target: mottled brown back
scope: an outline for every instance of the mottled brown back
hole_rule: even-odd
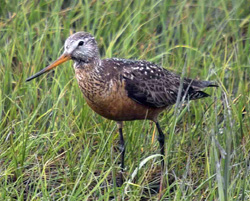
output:
[[[207,81],[201,81],[184,78],[181,86],[181,77],[157,65],[150,62],[144,61],[128,60],[112,58],[113,59],[108,59],[102,60],[103,70],[110,73],[108,75],[110,78],[119,76],[119,79],[125,80],[126,85],[125,87],[127,91],[129,97],[138,103],[151,107],[158,108],[166,107],[172,105],[176,103],[179,90],[181,90],[181,98],[184,98],[186,100],[193,100],[203,98],[210,95],[200,90],[207,87],[216,87],[216,85],[211,82]]]

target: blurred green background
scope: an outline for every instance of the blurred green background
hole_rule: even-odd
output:
[[[146,0],[142,1],[116,0],[69,1],[45,0],[24,1],[16,0],[1,0],[0,5],[0,151],[0,200],[157,200],[158,195],[155,191],[159,179],[160,165],[159,158],[153,155],[160,152],[154,125],[147,121],[126,122],[124,131],[127,151],[125,159],[126,171],[126,183],[118,188],[115,183],[119,170],[119,158],[118,143],[119,137],[115,123],[102,118],[89,109],[85,102],[75,79],[71,61],[62,65],[55,70],[29,83],[24,82],[26,78],[45,67],[62,53],[65,39],[71,34],[77,31],[88,31],[96,37],[102,58],[115,57],[149,60],[179,74],[183,72],[186,77],[215,81],[219,84],[219,88],[206,90],[212,97],[187,103],[180,108],[173,107],[161,115],[160,122],[166,134],[167,168],[162,200],[250,200],[249,164],[250,142],[249,88],[250,72],[249,56],[250,16],[249,12],[250,0],[183,0]],[[137,172],[135,179],[131,179],[132,174],[144,159],[148,162]]]

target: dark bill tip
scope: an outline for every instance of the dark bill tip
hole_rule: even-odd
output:
[[[26,82],[30,81],[35,78],[43,74],[44,73],[49,71],[59,65],[71,59],[71,56],[67,54],[62,54],[58,59],[48,66],[40,71],[34,75],[26,79]]]
[[[41,71],[26,79],[25,81],[28,82],[41,75],[46,72],[44,68],[42,71],[41,69]]]

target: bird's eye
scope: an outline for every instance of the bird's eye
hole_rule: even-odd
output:
[[[80,41],[78,45],[78,46],[82,46],[84,43],[84,41]]]

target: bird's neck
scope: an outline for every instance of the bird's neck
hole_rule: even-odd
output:
[[[98,56],[97,58],[82,60],[75,60],[74,63],[74,68],[77,72],[78,70],[80,71],[84,71],[86,73],[91,73],[95,71],[99,72],[98,71],[100,70],[98,70],[101,65],[101,60]]]
[[[76,62],[75,61],[74,66],[76,77],[80,86],[83,85],[90,84],[88,85],[93,85],[97,82],[95,81],[102,82],[102,75],[103,69],[102,64],[100,59],[96,59],[89,62]]]
[[[103,70],[101,63],[91,63],[87,64],[81,65],[81,67],[75,68],[75,75],[81,90],[88,103],[94,103],[94,101],[97,105],[98,100],[102,100],[104,94],[108,94],[107,91],[109,88],[108,84],[104,79],[102,76]],[[98,61],[101,62],[101,61],[102,60]]]

